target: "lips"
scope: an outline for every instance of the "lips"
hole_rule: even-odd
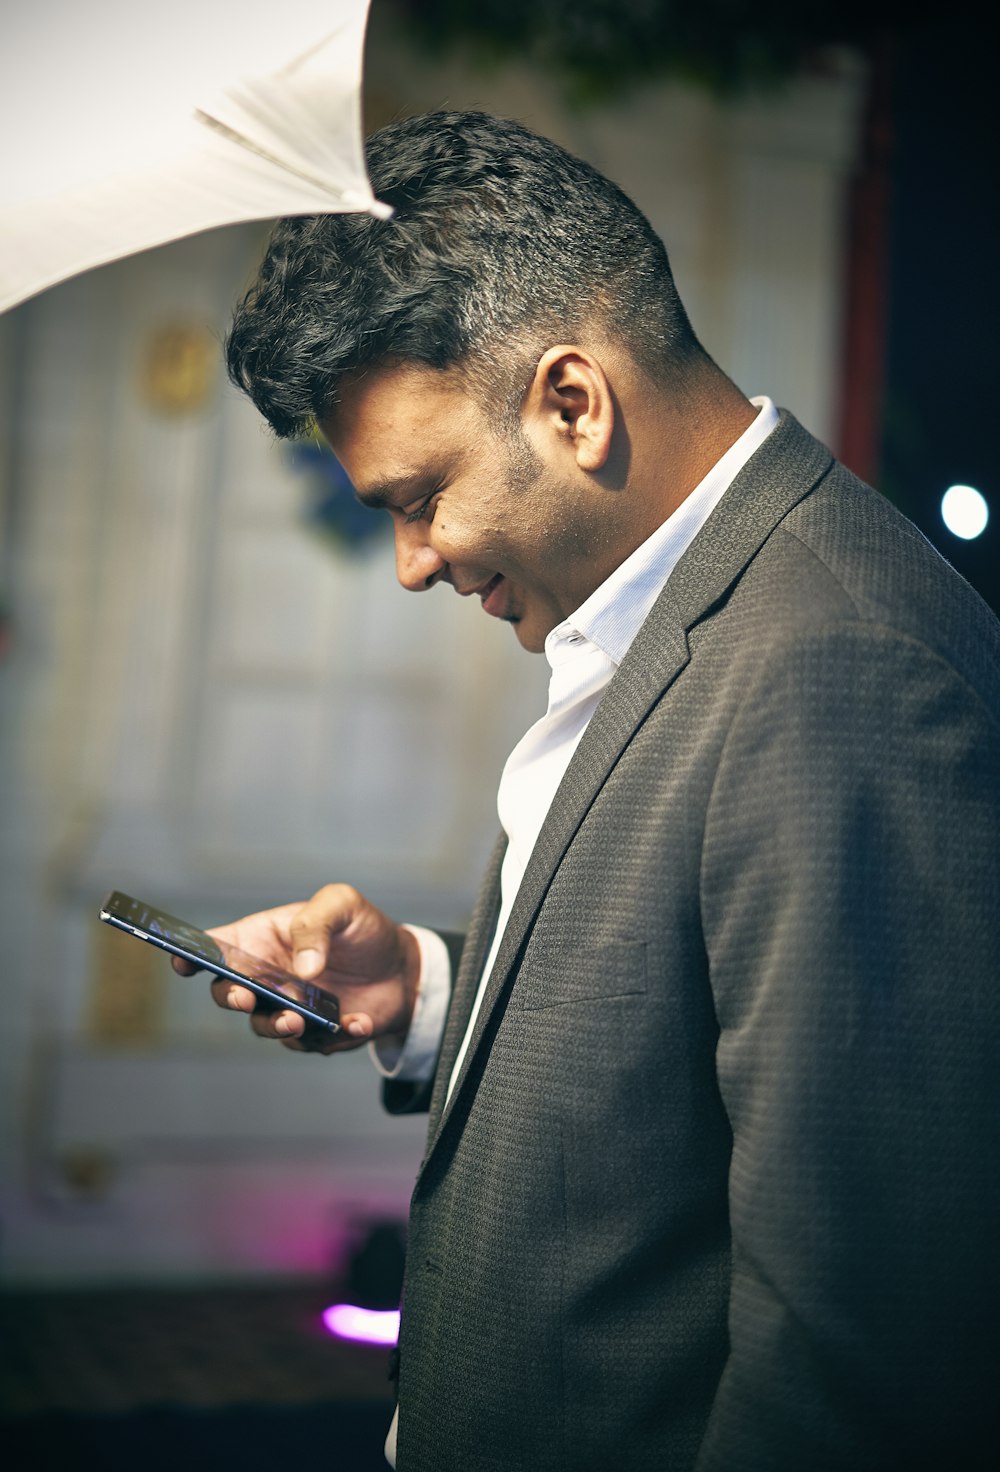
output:
[[[506,615],[507,598],[505,577],[501,574],[496,574],[485,583],[462,588],[456,584],[455,587],[460,596],[467,597],[478,595],[481,599],[484,610],[497,618]]]
[[[502,617],[506,609],[506,581],[502,574],[497,574],[479,591],[484,611],[495,617]]]

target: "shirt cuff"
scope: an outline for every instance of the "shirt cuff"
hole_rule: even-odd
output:
[[[451,965],[447,947],[439,935],[421,927],[406,925],[417,941],[420,954],[421,968],[413,1016],[404,1044],[383,1039],[369,1042],[369,1054],[376,1069],[385,1078],[410,1082],[425,1082],[432,1077],[443,1033],[451,988]]]

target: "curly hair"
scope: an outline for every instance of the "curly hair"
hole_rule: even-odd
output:
[[[409,360],[440,369],[473,370],[497,392],[500,425],[513,428],[537,358],[551,343],[569,340],[584,324],[597,324],[624,344],[641,370],[656,381],[682,384],[689,364],[704,357],[676,291],[664,246],[645,217],[621,190],[584,161],[515,122],[480,114],[442,111],[394,122],[367,140],[367,162],[373,189],[395,212],[387,221],[359,213],[293,217],[276,224],[256,281],[236,311],[226,345],[230,377],[249,395],[280,438],[299,435],[336,405],[338,380],[382,359]]]

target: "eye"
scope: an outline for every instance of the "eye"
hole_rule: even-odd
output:
[[[413,509],[404,513],[403,519],[405,524],[411,524],[425,519],[429,520],[433,518],[434,505],[436,498],[442,487],[437,487],[421,502]]]

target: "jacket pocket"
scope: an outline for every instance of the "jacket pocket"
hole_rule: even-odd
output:
[[[515,993],[521,1007],[529,1011],[643,994],[647,991],[646,944],[639,941],[603,941],[593,945],[575,944],[561,947],[550,942],[529,945],[517,982]]]

